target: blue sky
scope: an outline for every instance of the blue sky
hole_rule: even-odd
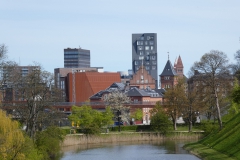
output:
[[[158,49],[158,73],[161,73],[167,61],[167,52],[170,52],[170,60],[174,63],[175,58],[180,54],[184,65],[184,71],[186,75],[190,68],[195,61],[199,61],[201,56],[205,53],[211,50],[219,50],[224,52],[228,55],[230,62],[234,62],[234,54],[240,47],[240,0],[164,0],[137,0],[133,1],[127,0],[116,1],[112,0],[71,0],[67,1],[63,0],[45,0],[37,1],[23,0],[19,1],[15,0],[7,1],[2,0],[0,3],[0,44],[5,43],[8,47],[8,58],[20,63],[20,65],[29,65],[38,62],[49,72],[53,72],[55,68],[61,68],[64,66],[63,53],[63,49],[68,47],[73,48],[79,47],[91,50],[91,67],[104,67],[104,71],[126,71],[131,68],[131,53],[132,49],[131,44],[131,35],[134,33],[157,33]]]

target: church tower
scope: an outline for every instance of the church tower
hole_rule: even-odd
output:
[[[174,66],[175,71],[179,77],[184,77],[184,68],[180,55],[179,56],[175,61]]]
[[[166,88],[164,89],[171,88],[175,85],[177,84],[177,76],[178,76],[173,66],[172,65],[172,64],[169,59],[168,60],[160,76],[160,86],[158,87],[162,88]]]

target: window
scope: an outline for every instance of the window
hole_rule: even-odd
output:
[[[138,61],[135,61],[135,65],[138,65]]]
[[[164,78],[165,80],[169,80],[171,78],[169,76],[165,76]]]
[[[156,66],[152,66],[152,70],[156,70]]]
[[[151,56],[152,61],[153,60],[156,60],[156,56]]]
[[[148,83],[148,80],[145,80],[145,83]]]
[[[137,45],[143,45],[143,41],[137,41]]]
[[[154,41],[149,41],[149,45],[154,45]]]
[[[153,40],[155,38],[152,36],[147,36],[147,40]]]
[[[149,70],[151,68],[148,66],[146,66],[146,70]]]
[[[145,60],[149,61],[147,60],[149,60],[149,56],[145,56]]]
[[[138,50],[143,50],[143,46],[138,46]]]
[[[146,55],[149,55],[150,52],[148,51],[146,51]]]
[[[144,55],[144,51],[140,51],[139,53],[140,55]]]
[[[149,50],[149,46],[145,46],[145,50]]]
[[[144,40],[144,37],[139,37],[139,40]]]
[[[150,46],[150,49],[153,50],[154,48],[154,46]]]
[[[141,74],[141,80],[145,79],[144,78],[143,74],[142,76]]]
[[[155,65],[158,63],[156,61],[152,61],[152,64]]]
[[[139,60],[143,60],[144,58],[144,56],[139,56]]]
[[[148,60],[147,62],[146,60],[145,65],[149,65],[150,64]]]
[[[165,85],[165,88],[170,88],[170,85]]]
[[[139,80],[137,80],[137,84],[139,84]]]
[[[145,45],[148,45],[148,41],[145,41]]]

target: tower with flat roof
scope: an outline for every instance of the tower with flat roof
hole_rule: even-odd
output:
[[[139,34],[132,34],[132,69],[133,73],[135,73],[139,70],[140,66],[144,66],[144,67],[147,71],[155,80],[155,88],[158,88],[158,73],[157,54],[157,34],[155,33],[141,33]]]
[[[89,68],[90,66],[90,50],[83,49],[79,48],[68,48],[64,49],[64,68]]]

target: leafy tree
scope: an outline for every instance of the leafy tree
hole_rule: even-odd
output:
[[[134,118],[136,120],[142,120],[143,116],[143,112],[142,109],[137,108],[133,113],[131,117],[132,118]]]
[[[75,106],[72,107],[72,115],[69,116],[69,120],[70,120],[75,123],[74,124],[78,125],[88,134],[95,134],[100,133],[101,129],[101,127],[113,124],[112,118],[114,117],[109,108],[106,108],[106,112],[100,112],[96,110],[94,110],[89,106],[84,105],[84,106],[79,107]]]
[[[119,133],[120,131],[120,124],[121,120],[123,122],[129,123],[130,121],[130,107],[124,105],[130,103],[130,98],[124,93],[117,90],[114,91],[105,96],[104,97],[103,99],[106,104],[106,105],[110,107],[114,115],[116,121],[117,120],[119,124]]]
[[[220,130],[222,129],[221,108],[226,107],[226,105],[224,102],[224,97],[226,97],[228,90],[229,92],[230,84],[232,81],[229,70],[229,66],[227,56],[226,54],[220,51],[214,50],[213,50],[208,53],[204,54],[198,62],[195,62],[191,69],[193,71],[198,71],[199,74],[196,77],[201,84],[203,89],[202,95],[203,93],[205,96],[204,100],[208,97],[212,97],[211,100],[213,102],[213,106],[209,106],[209,107],[216,108],[216,114]]]
[[[151,113],[151,128],[156,131],[161,132],[159,133],[165,134],[168,130],[171,124],[171,123],[168,116],[161,105],[160,105],[158,101],[154,108],[150,111]]]
[[[6,117],[6,113],[1,110],[0,111],[0,122],[1,120],[0,127],[0,159],[15,159],[20,158],[25,156],[21,151],[22,148],[24,144],[24,136],[22,132],[19,127],[19,123],[16,121],[12,121],[7,115]]]
[[[164,97],[164,106],[166,107],[167,111],[167,113],[171,116],[173,124],[174,130],[177,130],[177,118],[181,115],[184,108],[186,108],[187,101],[187,97],[185,91],[185,86],[184,79],[179,79],[178,83],[173,87],[168,89],[165,94]]]
[[[23,133],[19,126],[19,122],[11,120],[11,117],[7,116],[5,111],[0,110],[0,122],[1,120],[0,127],[0,159],[7,159],[5,160],[12,159],[19,159],[30,160],[34,159],[36,160],[40,160],[43,158],[41,154],[38,154],[38,150],[35,147],[32,140]]]
[[[59,128],[55,126],[51,126],[46,129],[46,130],[39,132],[37,132],[36,137],[36,141],[35,143],[39,151],[43,156],[43,159],[48,160],[56,159],[60,157],[61,156],[60,152],[61,148],[61,143],[64,139],[64,137],[65,133]]]

